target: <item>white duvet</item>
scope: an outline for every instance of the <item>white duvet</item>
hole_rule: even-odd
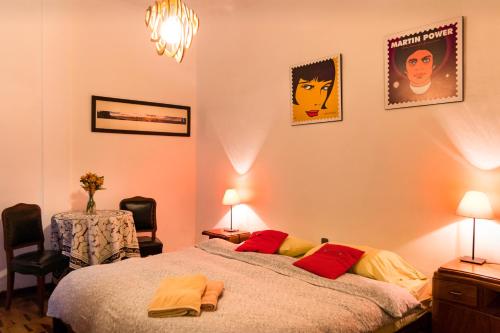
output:
[[[61,319],[79,333],[197,332],[354,332],[372,332],[404,315],[418,310],[420,303],[406,290],[397,286],[351,274],[344,274],[335,281],[316,276],[292,265],[295,259],[285,256],[235,252],[234,244],[218,239],[213,239],[186,250],[142,258],[134,258],[112,264],[92,266],[74,271],[62,279],[50,297],[47,315]],[[203,312],[200,317],[148,318],[147,307],[160,283],[165,277],[185,275],[201,272],[209,279],[224,281],[225,289],[215,312]]]

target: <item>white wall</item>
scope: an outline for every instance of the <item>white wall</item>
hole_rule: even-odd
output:
[[[247,202],[234,208],[234,224],[246,229],[276,228],[316,241],[321,237],[395,250],[428,274],[445,261],[470,252],[470,221],[453,214],[464,191],[474,188],[488,192],[498,213],[500,205],[498,106],[500,66],[494,55],[500,50],[494,41],[500,30],[500,5],[494,0],[482,1],[480,7],[472,1],[422,1],[417,5],[408,1],[383,0],[359,2],[278,0],[274,1],[186,1],[200,16],[200,30],[181,65],[156,55],[143,22],[144,11],[151,0],[37,0],[0,1],[0,34],[3,44],[0,65],[2,176],[0,183],[2,209],[18,202],[35,202],[42,206],[48,246],[50,215],[63,210],[83,209],[86,198],[77,181],[86,170],[105,176],[105,190],[96,194],[98,209],[117,207],[120,198],[138,194],[156,197],[158,204],[159,235],[168,251],[190,245],[203,229],[229,224],[229,209],[220,204],[226,187],[238,186]],[[383,37],[388,34],[459,15],[465,16],[465,102],[387,111],[383,108]],[[192,106],[192,138],[90,133],[90,98],[91,94]],[[343,122],[292,127],[289,123],[289,65],[342,52],[344,113]],[[479,221],[477,233],[477,254],[499,261],[500,228],[498,222]],[[5,290],[5,257],[0,254],[0,290]],[[35,283],[32,279],[18,279],[17,288]]]
[[[170,58],[157,56],[144,23],[144,12],[151,1],[43,0],[0,1],[0,19],[2,50],[0,65],[0,80],[2,100],[0,133],[3,151],[0,208],[2,209],[20,202],[38,203],[42,209],[47,248],[50,246],[50,218],[55,212],[84,209],[87,194],[79,187],[79,177],[89,170],[105,176],[105,190],[96,193],[97,209],[117,209],[120,199],[135,195],[151,196],[157,200],[158,237],[162,240],[167,251],[191,245],[194,241],[195,211],[195,147],[197,119],[195,74],[196,41],[180,65]],[[192,137],[177,137],[94,133],[90,131],[91,95],[96,95],[192,106]],[[0,291],[6,288],[5,255],[0,256]],[[16,288],[35,284],[34,278],[16,275]],[[0,245],[3,249],[3,234]]]
[[[233,222],[243,229],[276,228],[317,242],[322,235],[338,241],[370,245],[397,251],[427,274],[431,274],[439,265],[460,255],[470,255],[471,221],[455,215],[455,210],[465,190],[478,189],[488,193],[499,211],[500,121],[498,111],[500,66],[495,56],[500,48],[494,40],[500,33],[500,4],[495,1],[438,1],[424,0],[416,4],[409,1],[307,1],[220,1],[211,6],[200,7],[199,14],[203,20],[199,36],[197,76],[200,125],[198,136],[198,158],[197,237],[203,229],[229,224],[229,208],[221,205],[223,190],[235,186],[245,193],[246,203],[233,209]],[[456,16],[465,16],[465,102],[384,111],[383,97],[384,36],[394,33]],[[289,120],[290,100],[289,66],[337,53],[343,54],[343,99],[344,121],[292,127]],[[499,261],[500,225],[496,222],[478,224],[476,255]],[[485,171],[485,165],[482,160],[490,161]]]
[[[1,209],[19,202],[34,202],[39,203],[43,202],[42,151],[42,98],[41,35],[39,31],[41,24],[41,2],[23,1],[15,2],[1,1],[0,6],[0,39],[3,45],[0,66],[0,98],[2,102],[0,128],[0,144],[2,155],[0,162],[0,170],[1,174],[0,187],[1,194],[0,201]],[[0,242],[2,253],[0,257],[0,290],[4,290],[6,285],[5,253],[3,249],[3,230]]]

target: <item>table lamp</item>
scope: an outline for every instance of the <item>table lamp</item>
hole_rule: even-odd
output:
[[[239,230],[237,229],[233,229],[232,226],[232,209],[233,205],[240,203],[240,198],[237,191],[234,189],[227,189],[225,192],[222,203],[224,204],[222,205],[230,205],[231,207],[231,220],[230,228],[224,228],[224,230],[230,232],[235,232]]]
[[[474,191],[466,192],[459,205],[457,209],[457,214],[461,216],[473,218],[473,232],[472,253],[472,257],[466,256],[460,258],[461,261],[466,262],[482,265],[487,260],[480,258],[475,258],[474,252],[475,248],[475,222],[476,218],[487,219],[491,219],[493,215],[489,199],[488,198],[485,193]]]

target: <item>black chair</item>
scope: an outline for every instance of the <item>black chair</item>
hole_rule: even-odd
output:
[[[143,236],[139,236],[138,239],[141,257],[162,253],[163,245],[160,239],[156,238],[157,223],[156,222],[156,202],[153,198],[149,198],[138,196],[127,198],[120,201],[120,210],[127,210],[132,212],[136,230],[138,232],[151,232],[151,237]]]
[[[35,204],[29,204],[19,203],[17,205],[4,209],[2,213],[2,218],[4,238],[4,247],[6,252],[7,274],[7,290],[5,307],[8,311],[11,305],[14,286],[15,273],[34,275],[37,277],[37,287],[39,311],[41,317],[44,313],[44,299],[45,275],[58,270],[63,270],[69,265],[69,260],[58,251],[50,250],[44,250],[44,238],[42,226],[41,211],[39,206]],[[14,256],[14,249],[37,245],[38,250]]]

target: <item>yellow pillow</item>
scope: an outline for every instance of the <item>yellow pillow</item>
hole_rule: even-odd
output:
[[[366,277],[395,284],[404,288],[416,295],[418,291],[427,281],[427,277],[395,253],[389,251],[377,249],[366,246],[344,244],[338,243],[339,245],[343,245],[358,249],[365,252],[359,261],[351,268],[350,272]],[[306,256],[311,255],[324,245],[322,244],[306,252]]]
[[[389,251],[375,249],[364,254],[360,261],[353,267],[353,272],[360,275],[378,280],[395,284],[406,289],[415,295],[420,288],[427,282],[427,277],[395,253]]]
[[[315,245],[308,241],[297,238],[289,235],[281,245],[278,251],[279,254],[294,257],[301,256],[309,250]]]
[[[396,253],[384,250],[372,249],[374,250],[366,252],[358,263],[353,268],[355,273],[367,277],[389,282],[399,281],[401,277],[404,277],[412,279],[425,279],[426,277],[415,268],[399,256]]]

